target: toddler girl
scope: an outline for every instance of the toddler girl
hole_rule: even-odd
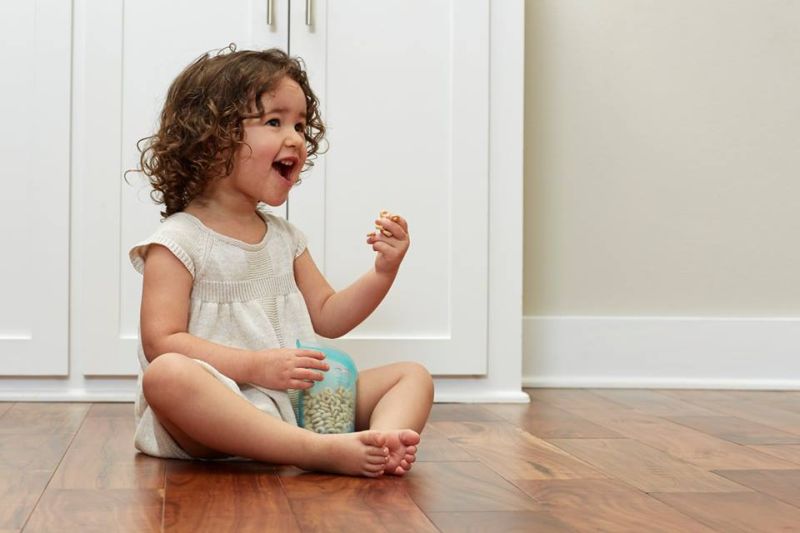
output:
[[[305,236],[288,221],[270,214],[262,205],[281,206],[318,149],[324,134],[319,105],[300,62],[279,50],[238,51],[232,46],[219,54],[202,56],[183,71],[169,89],[156,134],[146,139],[140,162],[153,187],[152,198],[165,205],[164,222],[150,238],[131,249],[130,260],[143,277],[139,389],[135,446],[148,455],[182,459],[241,457],[307,469],[373,477],[385,474],[402,475],[410,469],[433,399],[432,378],[425,368],[415,363],[400,363],[363,371],[357,379],[356,433],[323,436],[298,427],[286,389],[309,389],[329,368],[320,352],[293,348],[297,339],[314,342],[315,332],[331,339],[355,328],[376,308],[391,287],[409,245],[408,224],[401,216],[385,215],[375,221],[384,229],[368,235],[367,242],[377,254],[373,268],[344,290],[335,291],[318,270],[306,246]]]

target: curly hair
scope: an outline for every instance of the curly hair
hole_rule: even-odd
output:
[[[239,147],[245,145],[243,120],[263,116],[262,94],[273,92],[284,76],[290,78],[300,86],[305,96],[307,118],[304,135],[308,154],[305,171],[313,166],[312,156],[318,153],[325,131],[319,108],[319,101],[310,87],[302,60],[291,57],[279,49],[238,51],[232,44],[213,55],[205,53],[183,70],[169,88],[156,133],[137,142],[140,153],[140,168],[135,170],[146,174],[152,186],[151,197],[156,203],[165,205],[164,218],[184,210],[192,200],[202,195],[211,180],[229,175],[234,168],[234,157]]]

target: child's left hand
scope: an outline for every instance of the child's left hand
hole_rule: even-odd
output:
[[[375,269],[376,273],[396,274],[410,244],[410,240],[407,221],[399,215],[394,215],[382,210],[379,219],[375,221],[376,231],[368,235],[367,242],[377,254],[375,262]]]

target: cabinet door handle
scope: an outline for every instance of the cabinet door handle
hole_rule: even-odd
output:
[[[312,0],[306,0],[305,5],[305,22],[306,26],[312,26],[313,23],[312,18],[312,8],[313,10]]]
[[[267,0],[267,16],[266,21],[268,26],[272,26],[273,22],[273,0]]]

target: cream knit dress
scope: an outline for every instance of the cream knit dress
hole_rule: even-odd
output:
[[[188,333],[216,343],[243,349],[254,350],[294,346],[297,339],[307,343],[316,343],[316,338],[306,305],[294,279],[293,262],[306,248],[306,237],[290,223],[259,208],[258,212],[268,226],[261,243],[249,244],[215,232],[192,215],[181,212],[169,216],[153,235],[130,250],[129,257],[135,269],[142,274],[148,247],[154,244],[164,245],[180,260],[193,277]],[[157,420],[142,394],[142,375],[148,364],[140,344],[138,354],[140,365],[137,398],[135,407],[136,421],[135,447],[144,453],[157,457],[191,459],[190,455],[180,447]],[[287,391],[270,389],[248,384],[238,384],[207,363],[196,359],[197,363],[230,389],[263,411],[296,425],[296,420]]]

